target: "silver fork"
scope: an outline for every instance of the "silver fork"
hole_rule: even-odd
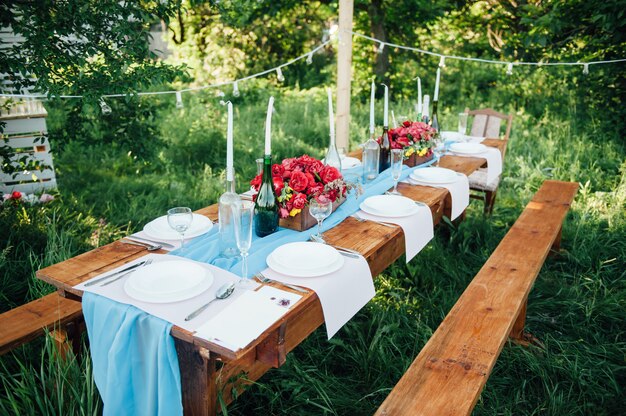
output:
[[[355,213],[351,216],[354,218],[358,221],[361,222],[368,221],[372,222],[385,226],[392,228],[396,228],[398,226],[397,225],[385,222],[375,220],[367,219],[363,218],[358,215],[358,213]]]
[[[134,245],[146,248],[149,251],[155,251],[161,249],[163,246],[159,244],[141,243],[134,241],[124,240],[119,241],[124,244]]]
[[[108,285],[119,280],[124,277],[132,273],[138,269],[134,269],[132,270],[122,274],[114,279],[106,282],[100,285],[101,287],[104,286]],[[145,261],[145,263],[139,268],[144,267],[152,263],[153,259],[149,259]]]
[[[275,281],[265,276],[260,272],[254,275],[254,277],[262,283],[273,283],[277,281]],[[292,289],[302,293],[308,293],[308,291],[300,287],[281,282],[276,282],[278,283]]]

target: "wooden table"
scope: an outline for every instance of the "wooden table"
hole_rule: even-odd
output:
[[[241,392],[241,385],[248,384],[238,375],[245,372],[247,380],[256,381],[271,368],[277,368],[285,362],[286,354],[298,345],[324,322],[320,301],[314,292],[309,292],[280,320],[265,331],[260,337],[245,348],[234,352],[206,340],[194,337],[193,333],[175,326],[171,330],[178,352],[185,414],[196,415],[212,415],[216,413],[218,393],[222,395],[223,402],[227,404],[233,400],[231,393],[234,386]],[[340,224],[323,234],[329,244],[350,248],[361,253],[368,262],[373,276],[379,274],[404,253],[405,241],[401,227],[391,228],[367,221],[360,222],[349,216]],[[79,300],[83,294],[72,286],[143,256],[147,253],[140,247],[114,242],[38,271],[36,277],[57,287],[61,295]],[[444,214],[450,213],[450,197],[447,189],[411,185],[400,183],[397,188],[404,196],[421,201],[429,205],[433,215],[434,224],[438,224]],[[469,175],[487,162],[484,158],[444,156],[438,165]],[[218,216],[217,204],[196,211],[215,221]],[[507,140],[487,139],[482,143],[505,151]],[[271,285],[290,290],[277,283]]]

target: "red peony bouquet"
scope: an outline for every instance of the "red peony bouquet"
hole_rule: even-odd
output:
[[[423,122],[413,122],[408,120],[403,122],[401,126],[389,130],[388,135],[390,143],[392,149],[405,149],[405,157],[409,157],[415,154],[420,157],[424,156],[428,156],[432,154],[432,140],[437,133],[435,129]],[[382,144],[382,136],[378,138],[378,142]]]
[[[338,199],[344,197],[350,186],[344,182],[342,174],[334,167],[326,166],[319,160],[304,154],[302,157],[284,159],[281,163],[272,165],[272,176],[274,192],[279,205],[279,214],[281,218],[297,215],[312,198],[334,202]],[[250,183],[257,193],[262,183],[262,174],[258,174]]]

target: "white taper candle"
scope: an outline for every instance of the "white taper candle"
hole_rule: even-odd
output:
[[[437,69],[436,78],[435,89],[433,99],[433,101],[438,101],[439,92],[440,76],[440,68]]]
[[[334,138],[335,136],[335,125],[334,119],[333,104],[332,93],[330,88],[327,88],[328,100],[329,116],[330,136]]]
[[[421,84],[421,80],[418,76],[417,78],[417,85],[418,95],[418,99],[417,106],[418,104],[417,110],[418,114],[421,114],[422,112],[422,95]]]
[[[373,134],[375,130],[374,114],[375,94],[375,86],[374,81],[372,81],[371,88],[370,112],[370,133]]]
[[[227,132],[227,151],[226,172],[227,180],[232,182],[233,178],[233,116],[233,107],[230,101],[227,104],[228,113]]]
[[[271,96],[268,103],[268,108],[266,117],[265,134],[265,155],[271,155],[271,122],[273,110],[274,97]]]
[[[387,85],[383,84],[384,88],[384,117],[383,124],[386,128],[387,127],[389,126],[388,119],[388,89]]]

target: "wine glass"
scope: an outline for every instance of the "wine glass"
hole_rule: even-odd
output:
[[[167,210],[167,220],[170,227],[176,231],[181,235],[181,244],[180,249],[183,250],[184,246],[184,235],[190,226],[193,220],[193,215],[191,209],[187,207],[177,207]]]
[[[402,170],[403,166],[404,154],[404,149],[391,149],[391,174],[394,181],[394,186],[393,191],[389,192],[389,194],[394,195],[401,195],[401,193],[397,191],[397,187],[398,183]]]
[[[433,146],[433,152],[435,155],[437,159],[437,164],[439,164],[440,159],[445,153],[445,140],[443,136],[438,131],[434,137],[432,141],[433,141],[434,148]]]
[[[465,136],[467,127],[468,117],[468,113],[463,112],[458,114],[459,119],[458,120],[458,132],[463,136]]]
[[[309,211],[310,215],[316,219],[318,223],[317,234],[313,237],[323,242],[323,238],[321,234],[321,228],[323,220],[329,216],[332,212],[332,203],[329,199],[321,197],[311,199],[309,206]]]
[[[249,283],[248,278],[248,268],[247,259],[252,240],[252,228],[255,205],[252,201],[243,200],[234,208],[235,230],[236,243],[242,258],[242,274],[238,284],[241,286],[245,286]]]

